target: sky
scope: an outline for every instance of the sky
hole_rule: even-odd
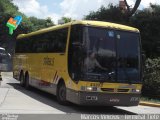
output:
[[[119,0],[13,0],[13,3],[17,6],[18,6],[20,12],[21,12],[28,16],[34,16],[38,18],[42,18],[44,19],[48,17],[51,17],[52,21],[56,24],[61,17],[69,17],[73,19],[78,20],[83,19],[85,15],[89,14],[90,11],[95,11],[99,9],[102,5],[106,6],[111,3],[116,6],[119,2]],[[149,6],[149,3],[158,4],[160,4],[160,0],[142,0],[140,7],[140,10]],[[134,1],[136,0],[128,0],[126,1],[130,4],[128,5],[134,5]]]

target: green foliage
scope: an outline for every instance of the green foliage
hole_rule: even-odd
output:
[[[55,25],[54,24],[51,20],[51,18],[44,19],[40,19],[33,17],[28,17],[22,13],[18,11],[18,7],[13,4],[12,1],[13,0],[0,0],[0,26],[1,30],[0,35],[0,46],[6,48],[7,51],[12,54],[14,50],[15,42],[17,35],[22,34],[23,34],[44,28],[51,26]],[[9,28],[5,26],[10,17],[14,17],[18,15],[22,16],[22,22],[14,32],[12,36],[10,35],[9,34]]]
[[[160,105],[160,98],[159,98],[156,96],[148,96],[144,97],[142,96],[140,100],[143,101],[155,103],[159,103]]]
[[[160,95],[160,56],[159,58],[151,59],[147,59],[146,62],[144,74],[144,78],[143,89],[143,94],[145,95],[149,95],[147,94],[152,95]]]
[[[12,0],[0,0],[0,15],[1,13],[6,14],[10,14],[14,16],[17,12],[18,11],[18,7],[17,7],[12,4]]]
[[[63,17],[60,19],[64,20],[65,23],[71,22],[72,20],[72,19],[67,17]]]
[[[114,6],[111,4],[106,7],[102,6],[98,11],[94,12],[95,11],[90,12],[90,14],[84,17],[86,18],[83,19],[90,20],[95,20],[102,21],[113,22],[117,23],[126,24],[127,21],[125,13],[117,6]]]
[[[35,17],[30,17],[29,19],[32,24],[33,27],[32,28],[33,32],[34,31],[44,28],[51,26],[54,26],[54,24],[51,20],[51,18],[43,19],[39,19]]]
[[[131,21],[132,26],[136,27],[140,30],[142,39],[142,46],[146,53],[147,57],[153,58],[158,56],[160,51],[159,49],[158,51],[158,47],[160,47],[160,38],[159,40],[160,36],[160,6],[158,5],[150,5],[150,8],[145,9],[138,12],[132,17],[130,23]]]

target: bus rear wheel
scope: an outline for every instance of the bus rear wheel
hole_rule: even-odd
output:
[[[63,105],[67,105],[68,101],[67,103],[66,96],[66,87],[64,83],[60,83],[58,86],[57,95],[57,99],[59,103]]]
[[[20,84],[23,88],[25,84],[24,77],[24,76],[23,72],[21,72],[19,78]]]

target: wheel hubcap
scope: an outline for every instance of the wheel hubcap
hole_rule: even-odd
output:
[[[60,94],[60,99],[63,101],[65,98],[65,88],[63,87],[61,87],[59,92]]]

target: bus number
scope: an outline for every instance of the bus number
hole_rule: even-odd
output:
[[[90,86],[98,87],[102,87],[103,85],[103,83],[91,83]]]

